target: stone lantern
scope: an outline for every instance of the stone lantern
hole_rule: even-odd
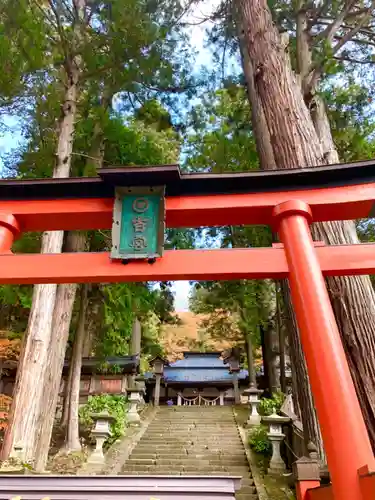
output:
[[[138,375],[135,379],[135,385],[139,390],[139,403],[142,408],[145,404],[144,396],[146,393],[146,386],[144,377],[142,375]]]
[[[161,379],[163,375],[164,371],[164,367],[167,363],[162,357],[158,356],[155,356],[150,362],[151,367],[152,365],[154,375],[155,377],[155,382],[154,405],[159,407],[160,393]]]
[[[232,375],[233,380],[234,398],[236,404],[239,404],[241,400],[240,397],[238,379],[238,375],[240,371],[240,360],[239,351],[237,348],[233,348],[228,356],[224,357],[224,363],[229,365],[229,370]]]
[[[249,387],[244,391],[244,395],[248,396],[248,400],[250,409],[250,413],[249,417],[247,421],[247,426],[253,426],[261,424],[261,417],[258,412],[257,408],[258,408],[260,402],[259,397],[263,391],[254,387]]]
[[[276,475],[282,474],[286,470],[286,466],[284,461],[281,456],[280,449],[281,444],[285,437],[282,431],[282,425],[290,421],[290,417],[282,417],[276,414],[275,409],[272,414],[272,415],[261,418],[261,421],[269,426],[269,431],[267,435],[271,443],[272,447],[272,455],[269,466],[268,473]]]
[[[128,420],[131,425],[139,425],[140,421],[140,417],[137,410],[140,402],[140,395],[139,388],[137,387],[133,387],[128,389],[129,398],[130,406],[127,416]]]
[[[104,411],[99,413],[90,415],[95,422],[95,426],[91,433],[96,441],[96,445],[95,449],[89,458],[89,463],[98,463],[100,464],[104,462],[103,446],[105,441],[110,437],[111,433],[110,427],[111,423],[116,419],[107,412],[108,411]]]

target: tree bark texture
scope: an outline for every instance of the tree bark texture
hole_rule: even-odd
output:
[[[53,322],[53,331],[48,354],[48,364],[45,377],[44,396],[47,405],[41,409],[35,467],[39,470],[43,470],[46,464],[58,399],[58,395],[61,379],[73,308],[76,295],[77,284],[58,285],[55,304]],[[90,155],[85,164],[84,175],[90,175],[92,167],[95,173],[102,165],[104,153],[104,140],[102,123],[96,122],[91,142]],[[77,232],[67,232],[66,252],[83,252],[87,245],[87,235]],[[69,405],[64,405],[62,422],[67,426]],[[109,98],[103,99],[102,104],[106,111],[110,103]],[[70,384],[67,388],[70,399]]]
[[[71,396],[70,397],[71,392],[72,380],[72,371],[71,367],[72,361],[72,356],[70,356],[69,363],[69,370],[67,379],[65,385],[64,390],[63,403],[62,414],[60,423],[61,427],[66,428],[68,424],[69,416],[69,408]]]
[[[285,331],[284,324],[282,320],[282,312],[280,296],[280,289],[279,284],[277,281],[276,284],[276,328],[279,341],[279,379],[281,391],[286,395],[287,389],[286,377],[285,354]]]
[[[59,390],[70,326],[74,302],[76,296],[77,284],[66,284],[58,286],[53,314],[52,335],[48,350],[44,387],[44,402],[39,417],[39,423],[37,433],[37,442],[35,466],[36,471],[40,471],[44,469],[48,458],[48,453],[59,394]],[[86,234],[77,232],[69,232],[67,235],[66,252],[81,252],[85,250],[86,242]]]
[[[74,343],[72,357],[70,365],[71,372],[72,370],[70,392],[70,400],[68,406],[69,413],[66,434],[66,440],[65,447],[67,451],[74,451],[81,450],[81,446],[79,438],[79,406],[80,384],[83,346],[85,337],[85,333],[86,315],[88,303],[88,284],[82,284],[80,292],[80,307],[78,323]]]
[[[8,429],[5,436],[2,452],[3,459],[7,458],[12,451],[15,444],[22,444],[26,460],[34,462],[36,458],[37,437],[41,414],[43,413],[44,385],[49,347],[52,331],[53,312],[57,293],[57,285],[36,285],[34,288],[32,306],[17,375]],[[58,138],[56,150],[56,162],[53,174],[54,178],[69,178],[70,172],[74,133],[74,126],[77,107],[79,68],[79,61],[76,55],[66,68],[66,88],[63,102],[61,107],[62,113],[58,129]],[[41,253],[61,253],[64,234],[60,231],[43,233]],[[85,5],[85,0],[79,0],[77,13],[82,9],[81,2]]]
[[[244,336],[248,362],[249,382],[249,386],[252,387],[256,387],[257,385],[256,378],[255,365],[254,367],[253,345],[251,336],[251,332],[247,332]]]
[[[289,287],[287,282],[281,284],[284,303],[288,313],[287,330],[293,368],[292,375],[293,397],[296,411],[303,424],[306,444],[311,441],[318,447],[322,461],[325,457],[321,433],[312,396],[307,370],[306,362],[303,353],[293,308],[291,302]],[[237,26],[241,26],[239,41],[241,51],[243,67],[251,106],[255,112],[252,116],[252,120],[256,142],[261,147],[257,146],[260,157],[260,167],[265,170],[277,168],[273,151],[273,145],[267,122],[264,114],[263,105],[256,84],[256,80],[246,41],[244,26],[246,17],[238,0],[236,9],[238,22]],[[279,49],[286,58],[285,47],[281,42]],[[269,367],[266,359],[265,373],[268,380]],[[260,110],[261,114],[259,119],[257,114]],[[284,361],[284,374],[285,372],[285,359]],[[289,61],[287,60],[288,67],[290,67]],[[282,384],[285,386],[285,379]],[[282,360],[280,356],[280,365]],[[260,154],[265,152],[268,154]],[[265,351],[263,357],[265,358]]]
[[[265,330],[265,329],[261,324],[260,329],[261,348],[262,352],[263,372],[264,379],[265,393],[267,397],[271,396],[270,378],[269,371],[269,359],[267,355],[267,349],[266,344],[267,338]]]
[[[318,131],[323,128],[323,121],[318,125],[317,118],[313,120],[305,103],[301,88],[291,69],[289,60],[272,19],[266,0],[239,0],[245,31],[245,38],[250,58],[254,68],[254,79],[262,104],[278,168],[296,168],[317,166],[332,161],[334,147],[332,139],[330,149],[326,149],[330,139],[327,134],[328,120],[324,123],[325,133]],[[375,443],[375,342],[373,338],[375,323],[375,306],[374,293],[368,277],[346,277],[327,279],[330,295],[358,394],[373,444]],[[331,244],[345,244],[358,242],[356,235],[354,223],[345,221],[316,224],[313,230],[314,236]],[[318,107],[316,112],[321,111]]]
[[[246,85],[247,92],[251,110],[251,116],[254,133],[256,140],[256,146],[260,164],[264,169],[273,170],[277,168],[271,143],[270,135],[268,129],[261,101],[257,93],[257,89],[254,82],[254,73],[252,63],[249,57],[244,36],[244,31],[241,20],[241,16],[237,12],[237,9],[234,9],[237,13],[236,18],[237,18],[236,24],[238,36],[241,59]]]
[[[48,348],[51,332],[53,313],[57,289],[57,285],[38,285],[34,287],[32,305],[29,318],[27,330],[25,334],[21,351],[13,395],[13,399],[9,419],[9,424],[5,433],[2,454],[3,459],[8,458],[16,444],[22,445],[25,459],[31,461],[35,460],[35,445],[40,408],[43,402],[45,366],[47,362]],[[43,235],[41,252],[46,253],[61,252],[63,232],[48,232]]]
[[[374,333],[375,329],[375,293],[369,276],[355,276],[351,277],[331,277],[326,279],[328,289],[341,335],[357,393],[363,412],[374,450],[375,450],[375,341]],[[339,163],[339,157],[332,136],[325,105],[321,98],[317,94],[310,105],[312,118],[321,143],[325,157],[329,163]],[[350,221],[338,222],[334,221],[322,224],[314,224],[312,231],[316,240],[321,240],[331,244],[360,244],[354,222]]]

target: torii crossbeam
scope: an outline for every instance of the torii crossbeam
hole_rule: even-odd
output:
[[[100,170],[97,178],[25,180],[0,180],[0,284],[183,280],[222,280],[252,278],[288,278],[329,465],[335,500],[370,500],[362,494],[358,471],[365,466],[375,471],[373,454],[324,281],[324,277],[375,273],[375,244],[326,246],[320,242],[313,242],[309,227],[312,222],[366,218],[375,215],[375,161],[364,162],[309,169],[217,175],[206,174],[183,175],[177,166],[162,166],[143,168],[113,168]],[[172,228],[189,228],[246,224],[272,225],[279,234],[282,244],[269,248],[169,251],[155,262],[111,260],[109,253],[43,254],[12,255],[11,248],[14,238],[27,231],[82,230],[105,230],[120,222],[114,218],[113,206],[117,190],[161,185],[165,190],[166,226]]]

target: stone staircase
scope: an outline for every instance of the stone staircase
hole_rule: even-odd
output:
[[[236,495],[236,500],[257,500],[258,498],[247,460],[245,452],[235,421],[232,408],[228,406],[211,406],[205,407],[189,406],[181,407],[161,407],[124,465],[121,474],[132,475],[175,475],[242,476],[241,488]]]

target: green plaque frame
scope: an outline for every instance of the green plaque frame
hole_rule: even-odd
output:
[[[113,213],[111,258],[125,260],[145,260],[158,258],[162,257],[164,248],[165,220],[165,186],[149,187],[140,187],[119,187],[115,189],[115,197]]]

